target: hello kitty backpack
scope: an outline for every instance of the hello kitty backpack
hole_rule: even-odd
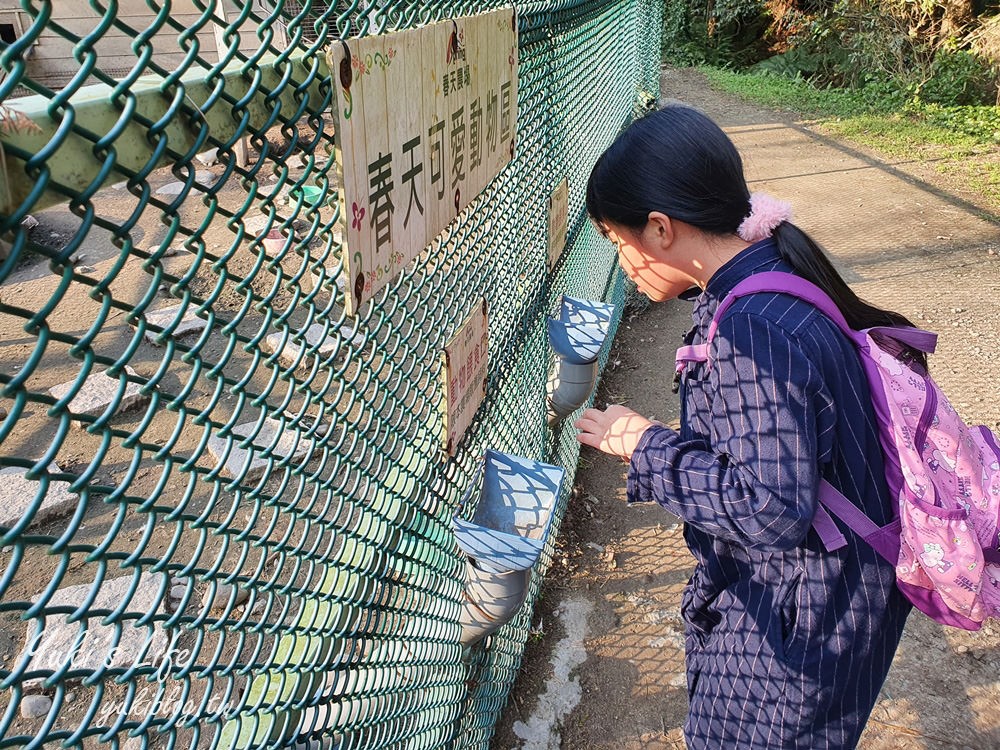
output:
[[[705,344],[678,351],[678,369],[688,361],[708,360],[708,349],[723,314],[737,298],[760,292],[782,292],[807,301],[831,319],[856,346],[869,383],[885,460],[885,473],[891,497],[897,498],[896,519],[881,529],[824,479],[821,483],[814,527],[829,550],[847,544],[829,514],[840,519],[896,567],[898,587],[918,609],[940,623],[976,631],[987,617],[1000,617],[1000,539],[998,535],[1000,504],[1000,440],[985,426],[967,427],[935,382],[918,365],[898,356],[906,347],[931,354],[936,346],[936,334],[909,327],[879,327],[858,331],[851,329],[837,306],[822,289],[791,273],[765,272],[746,278],[718,305]]]

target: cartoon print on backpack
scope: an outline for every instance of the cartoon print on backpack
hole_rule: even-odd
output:
[[[953,567],[953,562],[944,559],[944,551],[940,544],[932,543],[924,543],[924,552],[920,554],[920,558],[926,567],[935,568],[939,573],[944,573]]]
[[[894,376],[898,376],[902,375],[904,371],[902,363],[895,357],[886,352],[879,352],[877,359],[881,367]]]
[[[940,450],[934,450],[932,454],[932,461],[930,463],[932,470],[936,471],[943,464],[949,473],[955,473],[955,469],[957,464],[957,459],[953,459],[946,453]]]
[[[969,499],[973,497],[972,486],[972,480],[968,477],[959,476],[957,479],[958,485],[956,499],[960,506],[968,513],[972,507]]]

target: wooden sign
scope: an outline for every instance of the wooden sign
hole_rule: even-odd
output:
[[[484,298],[481,303],[463,323],[443,351],[442,384],[443,391],[442,414],[444,427],[442,437],[444,446],[449,455],[454,455],[485,396],[488,367],[488,324],[487,305]]]
[[[356,314],[362,304],[393,280],[489,183],[512,158],[515,147],[518,82],[517,21],[512,10],[507,9],[476,16],[440,22],[411,30],[332,44],[327,55],[338,91],[335,112],[345,264],[350,284],[347,292],[347,314]]]
[[[549,204],[548,268],[551,272],[564,249],[566,243],[568,227],[568,200],[569,196],[568,181],[565,177],[550,195]]]

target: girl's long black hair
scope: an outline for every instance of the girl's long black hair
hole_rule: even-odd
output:
[[[689,105],[672,103],[632,123],[597,160],[587,184],[586,203],[589,215],[599,225],[610,222],[638,230],[644,228],[651,212],[657,211],[716,236],[733,235],[750,211],[750,196],[739,151],[719,126],[706,115]],[[799,275],[822,288],[838,306],[850,326],[857,330],[878,326],[912,326],[909,320],[896,312],[880,309],[861,300],[842,278],[819,245],[795,224],[785,221],[772,232],[780,254]],[[910,355],[926,367],[926,358],[915,351]]]

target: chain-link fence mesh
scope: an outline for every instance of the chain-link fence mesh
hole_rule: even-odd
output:
[[[336,192],[334,88],[323,52],[330,42],[511,6],[502,2],[354,2],[191,0],[168,2],[22,0],[0,9],[0,31],[0,169],[0,629],[0,747],[299,747],[384,748],[486,747],[519,665],[539,584],[552,555],[552,536],[533,574],[529,600],[512,622],[469,650],[459,643],[463,564],[449,522],[487,447],[574,469],[579,451],[572,430],[547,427],[545,385],[552,360],[544,322],[563,293],[623,305],[626,290],[613,251],[585,219],[582,188],[600,150],[658,93],[660,3],[653,0],[531,2],[517,5],[520,54],[516,153],[511,163],[402,275],[353,318],[345,316],[336,201],[314,199]],[[454,458],[440,449],[441,349],[483,297],[490,311],[487,396]],[[564,177],[570,184],[568,247],[553,271],[547,267],[548,196]],[[557,529],[571,484],[565,482],[554,525]]]

